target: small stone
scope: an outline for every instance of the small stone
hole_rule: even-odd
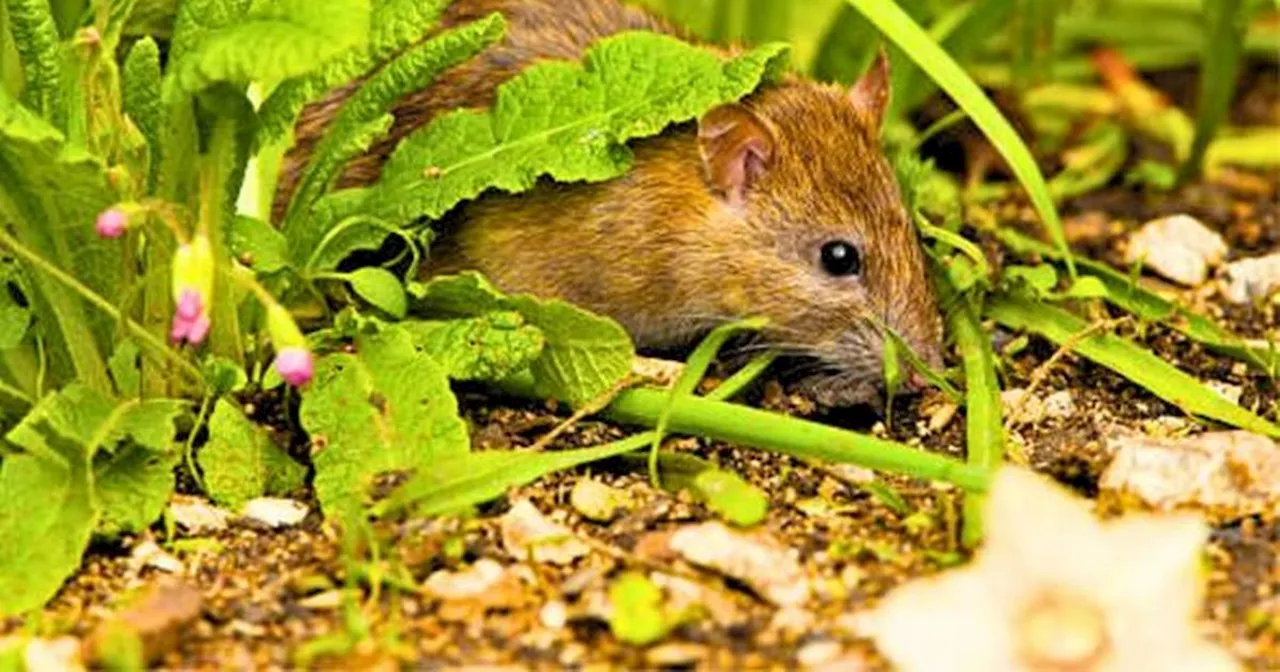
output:
[[[501,519],[501,530],[503,546],[512,557],[520,561],[530,560],[558,565],[566,565],[587,554],[590,549],[569,530],[550,521],[528,500],[520,500]]]
[[[1237,304],[1246,304],[1265,299],[1280,289],[1280,253],[1266,256],[1241,260],[1228,264],[1224,267],[1221,293],[1228,301]]]
[[[662,387],[667,387],[673,384],[683,373],[685,366],[682,362],[644,357],[637,357],[633,360],[632,373],[637,376],[653,382]]]
[[[1046,412],[1044,402],[1034,395],[1028,397],[1026,388],[1015,388],[1006,390],[1001,393],[1001,402],[1007,419],[1017,424],[1033,425],[1044,419]]]
[[[1076,407],[1070,391],[1066,390],[1062,390],[1049,395],[1043,402],[1044,415],[1049,418],[1058,419],[1065,419],[1070,417],[1076,413]]]
[[[930,413],[927,428],[930,433],[936,433],[941,431],[948,426],[958,413],[959,406],[952,403],[943,403],[936,408]]]
[[[1220,396],[1234,404],[1239,404],[1243,394],[1243,387],[1221,381],[1211,380],[1204,384]]]
[[[688,562],[713,570],[742,582],[766,600],[778,606],[794,606],[804,603],[812,593],[810,583],[802,567],[792,552],[769,538],[737,532],[717,521],[682,527],[671,536],[670,547]]]
[[[568,620],[568,609],[565,603],[559,600],[551,600],[542,607],[539,612],[539,622],[545,627],[552,630],[559,630],[564,628]]]
[[[624,493],[595,479],[585,477],[578,480],[570,494],[570,503],[577,512],[587,519],[596,522],[606,523],[612,521],[618,514],[619,509],[623,506],[625,498]]]
[[[708,653],[707,647],[703,645],[687,643],[670,643],[657,646],[648,650],[645,655],[645,661],[651,666],[657,668],[686,667],[694,666],[705,659]]]
[[[1210,267],[1218,265],[1226,256],[1229,248],[1222,237],[1191,216],[1182,214],[1150,221],[1130,238],[1125,258],[1127,263],[1134,264],[1139,262],[1165,278],[1185,286],[1198,286],[1206,281]]]
[[[86,648],[88,661],[96,664],[128,647],[131,640],[139,646],[143,662],[153,663],[177,647],[183,636],[200,617],[203,609],[203,598],[200,592],[182,580],[167,576],[149,588],[134,605],[103,621],[90,635]]]
[[[154,540],[146,539],[137,545],[130,554],[130,563],[136,572],[143,568],[151,568],[173,574],[179,574],[185,569],[182,562],[172,555],[163,550]]]
[[[81,659],[81,642],[74,637],[65,636],[52,639],[34,639],[27,643],[23,651],[23,661],[28,671],[35,672],[80,672],[87,669]]]
[[[489,558],[482,558],[466,569],[459,571],[440,570],[432,574],[423,585],[424,591],[442,602],[437,613],[442,620],[454,622],[467,622],[483,617],[489,608],[515,608],[525,603],[528,598],[521,582],[516,573]]]
[[[308,596],[298,601],[298,606],[313,611],[331,611],[340,608],[344,602],[345,590],[336,589],[322,592]]]
[[[797,653],[797,661],[802,667],[810,668],[823,665],[836,659],[843,651],[843,647],[839,642],[829,639],[820,639],[808,643],[802,646]]]
[[[245,504],[242,510],[242,517],[269,527],[277,529],[295,526],[303,521],[309,513],[309,508],[300,502],[290,499],[264,497],[251,500]]]
[[[1255,515],[1280,515],[1280,450],[1272,439],[1245,431],[1207,433],[1183,439],[1155,439],[1147,437],[1118,437],[1107,443],[1116,456],[1101,476],[1099,486],[1103,497],[1125,502],[1135,501],[1157,511],[1193,509],[1218,522],[1228,522]]]
[[[175,522],[192,535],[204,535],[218,532],[227,529],[231,514],[201,498],[184,495],[174,495],[169,504],[169,510]]]

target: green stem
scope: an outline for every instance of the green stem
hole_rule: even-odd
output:
[[[926,452],[897,443],[821,424],[711,399],[683,395],[671,403],[669,427],[673,432],[701,436],[709,439],[775,451],[797,457],[852,464],[923,479],[948,482],[974,492],[986,492],[992,475],[988,470],[941,455]],[[624,391],[602,414],[619,423],[652,426],[668,404],[667,391],[641,388]]]
[[[70,275],[50,263],[29,249],[0,227],[0,244],[9,249],[16,255],[38,269],[48,277],[74,292],[116,321],[124,325],[129,332],[161,359],[167,359],[179,369],[190,376],[192,380],[203,385],[203,378],[199,369],[171,349],[142,326],[122,315],[115,306]]]
[[[208,154],[201,159],[203,165],[200,172],[198,232],[209,237],[217,268],[229,269],[231,261],[224,240],[224,225],[228,218],[228,192],[237,145],[238,121],[224,118],[215,122]],[[220,274],[216,281],[210,316],[213,324],[209,345],[215,353],[244,366],[244,351],[239,326],[239,317],[233,288],[226,280],[226,274]]]
[[[1203,9],[1206,26],[1202,33],[1205,40],[1201,63],[1197,123],[1189,156],[1180,168],[1179,181],[1183,183],[1200,175],[1203,169],[1205,156],[1211,142],[1229,111],[1236,88],[1243,45],[1249,19],[1245,0],[1204,0]]]

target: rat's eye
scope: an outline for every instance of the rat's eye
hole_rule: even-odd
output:
[[[862,264],[858,248],[851,243],[841,240],[827,242],[822,248],[821,253],[822,264],[827,273],[838,277],[853,276],[860,273]]]

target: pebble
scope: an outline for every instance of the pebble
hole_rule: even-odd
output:
[[[23,651],[23,661],[27,670],[34,672],[79,672],[87,669],[81,659],[81,642],[74,637],[65,636],[52,639],[35,639],[27,643]]]
[[[797,653],[797,662],[802,666],[808,668],[820,666],[835,660],[843,651],[842,645],[837,641],[829,639],[820,639],[808,643],[802,646]]]
[[[150,568],[173,574],[181,573],[184,569],[183,563],[175,557],[162,549],[154,540],[145,539],[134,548],[130,555],[130,563],[135,571],[145,568]]]
[[[300,502],[289,499],[263,497],[251,500],[244,505],[241,513],[243,518],[256,522],[271,528],[277,529],[295,526],[303,521],[309,513],[309,508]]]
[[[542,607],[539,612],[539,622],[546,628],[553,630],[559,630],[564,628],[568,621],[568,609],[566,604],[560,600],[551,600]]]
[[[1246,259],[1227,264],[1224,268],[1221,292],[1225,299],[1234,304],[1247,304],[1264,299],[1280,289],[1280,252],[1266,256]]]
[[[1211,380],[1204,384],[1220,396],[1234,404],[1239,404],[1243,394],[1243,387],[1221,381]]]
[[[493,559],[481,558],[470,567],[461,571],[439,570],[431,574],[423,586],[427,593],[444,600],[462,600],[475,598],[494,588],[504,578],[505,568]]]
[[[720,522],[708,522],[679,528],[670,538],[670,548],[688,562],[720,573],[743,582],[760,596],[775,605],[785,607],[798,605],[807,601],[811,593],[811,585],[794,553],[771,539],[758,534],[749,535],[732,530]]]
[[[570,503],[577,512],[587,519],[595,522],[606,523],[616,518],[625,500],[625,494],[621,491],[592,478],[585,477],[578,480],[570,494]]]
[[[298,601],[299,606],[312,611],[329,611],[337,609],[342,606],[344,599],[344,590],[335,589],[322,592],[304,598]]]
[[[933,410],[929,417],[927,428],[930,433],[936,433],[941,431],[948,426],[958,413],[959,406],[952,403],[944,403]]]
[[[524,561],[531,559],[535,562],[566,565],[589,553],[590,549],[568,529],[549,520],[527,499],[518,502],[501,519],[501,535],[504,548],[515,560]]]
[[[693,666],[706,659],[709,650],[704,645],[688,643],[670,643],[657,646],[647,651],[645,655],[645,662],[656,668],[686,667]]]
[[[1193,217],[1184,214],[1180,214],[1149,221],[1130,238],[1125,259],[1130,264],[1142,263],[1144,268],[1148,268],[1167,279],[1185,286],[1199,286],[1207,280],[1210,267],[1222,262],[1228,251],[1228,246],[1221,236]]]
[[[206,535],[227,529],[231,514],[201,498],[184,495],[176,495],[170,500],[169,510],[175,522],[192,535]]]
[[[150,586],[133,605],[100,623],[89,637],[86,647],[86,656],[91,663],[101,663],[103,654],[110,649],[122,633],[135,636],[140,644],[144,661],[153,663],[175,649],[194,623],[200,619],[203,607],[203,596],[197,589],[177,578],[168,577]]]
[[[1043,402],[1044,415],[1049,418],[1058,419],[1065,419],[1074,415],[1076,411],[1076,406],[1069,390],[1061,390],[1046,397]]]
[[[1126,502],[1135,501],[1159,512],[1193,508],[1216,522],[1228,522],[1255,515],[1280,515],[1280,448],[1274,440],[1244,430],[1207,433],[1180,439],[1158,439],[1142,436],[1117,437],[1107,442],[1116,457],[1103,473],[1099,483],[1102,497]]]

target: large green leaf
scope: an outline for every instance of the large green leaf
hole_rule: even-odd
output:
[[[407,95],[428,85],[443,71],[470,58],[502,37],[506,24],[499,13],[446,33],[410,49],[372,75],[342,107],[312,154],[309,166],[300,181],[284,226],[286,233],[293,234],[294,213],[309,206],[331,188],[347,160],[364,151],[390,127],[392,119],[387,112],[395,102]],[[303,250],[310,250],[316,240],[298,241]]]
[[[428,33],[445,8],[453,0],[375,0],[372,17],[372,27],[369,42],[364,47],[351,50],[329,61],[319,70],[285,82],[275,89],[260,108],[261,122],[260,139],[264,144],[280,139],[291,130],[299,113],[307,103],[316,100],[338,86],[347,84],[373,68],[378,64],[416,42]]]
[[[574,405],[579,405],[596,398],[607,391],[630,372],[635,352],[629,337],[623,328],[608,318],[597,316],[560,300],[541,300],[528,295],[507,296],[498,291],[477,273],[465,274],[435,279],[423,287],[417,303],[418,310],[427,314],[470,317],[503,311],[519,313],[529,325],[541,331],[546,341],[542,353],[531,363],[537,393],[545,397],[559,399]]]
[[[765,46],[725,62],[713,52],[664,35],[636,31],[607,38],[588,50],[583,62],[552,61],[536,65],[499,88],[493,110],[461,110],[443,116],[402,142],[384,169],[382,180],[365,194],[354,211],[376,216],[399,226],[421,217],[437,218],[457,204],[493,188],[515,193],[530,189],[542,175],[562,182],[607,180],[626,173],[633,158],[625,143],[632,139],[655,135],[671,124],[691,120],[715,105],[741,99],[779,71],[788,51],[781,45]],[[316,217],[321,228],[343,214],[334,202],[321,201]],[[351,207],[349,196],[339,203]]]
[[[232,403],[221,399],[216,405],[208,424],[209,440],[199,453],[198,459],[208,493],[216,502],[238,509],[250,499],[267,495],[282,495],[301,485],[305,476],[305,468],[292,460],[272,439],[265,429],[254,424]]]
[[[180,11],[177,42],[181,47],[165,85],[167,97],[180,92],[195,93],[217,82],[244,84],[251,82],[275,83],[313,71],[327,60],[367,41],[370,24],[370,0],[328,0],[321,2],[306,0],[259,0],[251,3],[242,14],[229,16],[224,6],[218,14],[219,22],[193,17],[190,12]],[[187,28],[192,22],[199,22],[199,27]],[[221,5],[234,5],[229,0]]]
[[[6,0],[12,34],[23,68],[25,84],[22,100],[41,114],[56,126],[63,127],[66,112],[63,108],[61,84],[62,76],[62,54],[58,33],[47,0]]]
[[[519,312],[496,311],[474,318],[465,318],[443,321],[412,321],[402,324],[413,336],[418,345],[443,367],[451,378],[458,380],[496,381],[501,380],[527,367],[543,353],[545,338],[539,329],[528,324]]]
[[[316,365],[315,379],[304,394],[299,414],[301,423],[318,449],[313,458],[315,492],[327,514],[347,515],[357,511],[372,477],[385,472],[430,469],[440,460],[467,453],[470,447],[466,426],[460,417],[447,375],[432,359],[415,348],[412,337],[405,330],[392,326],[356,336],[354,353],[337,353],[322,358]]]

